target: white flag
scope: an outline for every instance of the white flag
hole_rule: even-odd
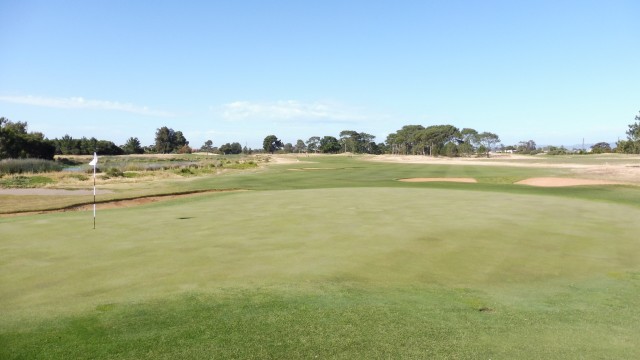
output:
[[[94,156],[93,160],[89,163],[89,165],[94,166],[96,166],[98,161],[97,153],[94,152]]]

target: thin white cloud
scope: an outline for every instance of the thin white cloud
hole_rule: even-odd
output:
[[[304,121],[322,120],[329,122],[350,122],[367,120],[367,116],[356,110],[348,108],[342,105],[328,102],[319,102],[307,103],[291,100],[285,101],[261,102],[237,101],[223,105],[222,114],[224,119],[231,121],[248,120],[259,120]]]
[[[111,101],[86,99],[82,97],[76,97],[62,98],[34,96],[29,95],[25,96],[0,96],[0,101],[19,104],[46,107],[68,109],[85,109],[102,110],[119,111],[148,116],[163,117],[173,117],[177,115],[170,112],[151,109],[145,106],[140,106],[128,103],[124,103]]]

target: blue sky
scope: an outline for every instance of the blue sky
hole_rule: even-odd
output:
[[[376,135],[378,143],[406,124],[446,124],[497,133],[506,145],[531,139],[540,145],[612,142],[623,137],[640,109],[640,1],[376,1],[122,1],[114,0],[62,1],[0,0],[0,116],[28,122],[30,131],[40,131],[50,138],[66,135],[94,137],[122,144],[130,137],[138,137],[144,145],[152,144],[156,128],[167,126],[183,132],[192,146],[199,147],[209,138],[217,145],[235,141],[259,148],[264,137],[273,133],[285,142],[353,130]]]

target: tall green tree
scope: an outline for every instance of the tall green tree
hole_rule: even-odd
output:
[[[295,146],[294,147],[294,151],[298,153],[304,152],[307,150],[307,146],[306,146],[304,141],[300,139],[298,139]]]
[[[360,146],[362,151],[371,154],[375,154],[379,152],[377,145],[374,141],[376,137],[376,136],[364,132],[360,132],[359,134]]]
[[[185,146],[189,145],[189,143],[183,134],[182,131],[175,131],[174,144],[174,149],[179,149]]]
[[[120,155],[124,154],[124,153],[123,149],[111,141],[103,140],[98,140],[94,151],[98,153],[98,154],[107,155]]]
[[[320,140],[320,144],[319,148],[322,153],[337,153],[339,152],[341,148],[340,143],[335,137],[331,136],[325,136]]]
[[[164,126],[156,130],[155,139],[155,144],[156,152],[161,153],[172,153],[182,149],[183,152],[187,147],[189,143],[181,131],[175,131],[172,129]]]
[[[223,154],[227,155],[232,154],[238,154],[242,153],[243,149],[240,143],[236,142],[232,143],[227,143],[220,146],[219,151]]]
[[[345,152],[358,153],[359,149],[360,137],[358,132],[351,130],[344,130],[340,132],[340,141],[342,151]]]
[[[423,154],[425,153],[425,148],[429,148],[429,154],[434,156],[441,153],[446,154],[446,152],[441,151],[446,144],[457,141],[461,136],[460,132],[456,127],[449,125],[433,125],[435,126],[430,126],[418,132],[416,136],[417,142]],[[457,154],[457,145],[455,142],[447,151],[451,154]],[[455,151],[451,148],[456,147]]]
[[[386,141],[391,150],[392,154],[399,154],[403,155],[420,153],[424,154],[424,146],[420,146],[420,132],[425,129],[422,125],[406,125],[393,134],[389,134]]]
[[[629,125],[626,132],[627,136],[627,140],[619,140],[616,145],[616,152],[622,153],[635,154],[640,154],[640,111],[638,115],[635,116],[635,122]]]
[[[476,140],[482,149],[481,153],[485,153],[487,158],[490,157],[490,152],[493,147],[500,142],[500,138],[497,134],[489,132],[483,132],[476,135]]]
[[[306,143],[307,147],[307,150],[311,152],[318,152],[320,147],[320,142],[321,138],[318,136],[313,136],[308,139]]]
[[[13,122],[6,118],[0,117],[0,159],[11,158],[37,158],[53,160],[56,148],[53,142],[45,138],[43,134],[38,132],[27,132],[27,122]]]
[[[595,154],[608,153],[612,152],[612,150],[609,143],[605,142],[600,142],[591,146],[591,152]]]
[[[63,155],[76,155],[80,154],[81,149],[80,148],[80,144],[79,140],[75,139],[66,133],[62,138],[55,140],[57,144],[57,153]]]
[[[122,148],[125,154],[140,154],[144,153],[144,149],[143,149],[139,140],[137,137],[130,137]]]
[[[633,123],[628,126],[629,128],[626,133],[628,136],[628,140],[636,142],[640,142],[640,113],[639,111],[639,115],[635,115],[635,122]]]
[[[274,152],[279,150],[284,146],[282,142],[274,135],[269,135],[263,139],[263,148],[265,152],[271,153],[273,154]]]
[[[460,132],[462,143],[458,146],[460,154],[464,156],[468,156],[472,155],[475,151],[474,145],[475,139],[478,133],[475,129],[469,128],[463,128]]]
[[[213,148],[213,144],[212,140],[207,140],[201,148],[201,151],[205,151],[205,152],[209,153],[211,152]]]
[[[175,131],[165,126],[164,126],[156,130],[155,139],[155,147],[157,152],[165,154],[166,153],[171,153],[175,148]]]
[[[527,140],[529,141],[520,141],[516,149],[517,152],[523,154],[531,154],[536,152],[537,148],[535,141],[531,140]]]

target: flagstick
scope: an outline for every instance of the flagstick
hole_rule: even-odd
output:
[[[94,174],[93,178],[94,182],[93,195],[94,199],[93,208],[93,228],[95,231],[96,223],[96,167],[94,164]]]
[[[94,181],[93,192],[94,201],[93,206],[93,228],[95,231],[96,225],[96,164],[94,164],[93,169],[94,167],[93,178]]]
[[[96,168],[98,160],[97,154],[98,153],[94,152],[94,157],[92,161],[90,163],[93,167],[93,180],[94,184],[93,189],[93,195],[94,199],[93,204],[93,228],[95,231],[96,225]]]

